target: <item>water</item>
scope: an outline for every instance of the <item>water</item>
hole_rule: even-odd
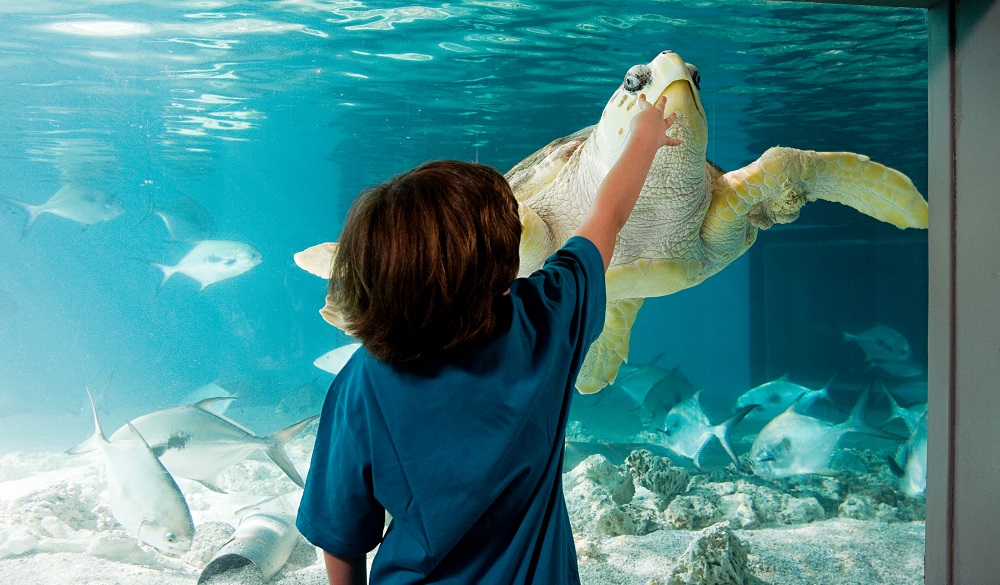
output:
[[[467,2],[387,8],[337,1],[116,3],[43,1],[2,3],[0,18],[0,196],[40,205],[68,183],[103,190],[124,202],[124,214],[88,227],[50,214],[41,215],[22,238],[25,215],[18,207],[0,208],[0,452],[65,450],[93,432],[84,386],[94,390],[107,431],[140,414],[178,404],[189,392],[212,382],[240,397],[226,414],[265,435],[299,419],[300,410],[275,406],[305,385],[326,386],[332,376],[312,366],[313,359],[350,340],[318,318],[324,283],[293,265],[292,253],[335,237],[358,190],[432,158],[475,160],[505,170],[550,141],[597,122],[602,108],[628,68],[670,48],[698,67],[710,133],[708,157],[727,171],[748,165],[770,146],[862,153],[907,175],[926,194],[926,21],[921,10],[758,2]],[[737,395],[786,373],[794,381],[816,389],[832,378],[835,403],[825,417],[839,423],[873,373],[857,343],[843,343],[841,329],[856,334],[876,324],[888,325],[908,338],[916,366],[926,363],[926,231],[899,231],[840,206],[822,202],[809,204],[795,223],[763,232],[750,252],[700,286],[645,303],[632,334],[631,363],[677,368],[695,388],[704,388],[703,401],[714,421],[726,417]],[[165,207],[183,196],[197,200],[214,218],[215,238],[245,242],[261,252],[263,262],[248,272],[205,288],[182,274],[165,282],[153,263],[175,265],[193,246],[173,240],[152,206]],[[646,425],[609,392],[596,419],[588,398],[577,401],[575,439],[657,443],[656,420]],[[895,445],[854,437],[854,444],[878,460]],[[908,378],[885,375],[890,386]]]

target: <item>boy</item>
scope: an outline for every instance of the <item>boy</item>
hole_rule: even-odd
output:
[[[297,522],[301,534],[323,550],[331,585],[366,583],[365,553],[380,545],[371,568],[372,583],[579,584],[575,548],[561,485],[565,427],[576,375],[590,345],[602,331],[606,300],[604,279],[619,232],[631,213],[658,148],[681,143],[664,135],[676,116],[664,119],[665,97],[650,105],[642,95],[624,151],[599,188],[591,209],[572,237],[531,276],[516,280],[520,231],[517,204],[503,176],[486,166],[452,161],[430,162],[362,193],[347,216],[330,280],[329,297],[347,330],[364,344],[337,376],[325,402]],[[383,537],[385,511],[393,517]]]

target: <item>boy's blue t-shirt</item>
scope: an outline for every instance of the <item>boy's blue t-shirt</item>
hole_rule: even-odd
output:
[[[363,555],[381,543],[369,574],[374,585],[421,583],[492,584],[533,583],[551,585],[579,583],[574,543],[561,484],[565,428],[576,376],[589,347],[603,329],[606,298],[603,262],[595,245],[582,237],[573,237],[531,276],[517,279],[510,288],[511,327],[497,339],[404,366],[389,366],[360,349],[335,378],[322,411],[316,442],[297,519],[297,528],[311,543],[337,556]],[[384,509],[393,517],[383,540]]]

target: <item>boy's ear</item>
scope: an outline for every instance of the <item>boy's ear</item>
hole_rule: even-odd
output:
[[[304,270],[314,275],[329,280],[332,274],[332,265],[338,247],[338,243],[329,242],[316,245],[299,252],[294,255],[295,264]]]

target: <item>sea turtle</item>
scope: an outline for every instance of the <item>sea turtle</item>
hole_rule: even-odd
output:
[[[614,381],[621,363],[627,359],[630,329],[644,298],[667,295],[697,285],[742,255],[755,241],[758,229],[796,220],[803,204],[819,199],[838,202],[900,228],[927,226],[927,203],[906,176],[858,154],[843,152],[818,152],[773,146],[749,166],[727,173],[706,159],[708,132],[706,117],[699,95],[699,76],[696,68],[671,51],[663,51],[648,64],[633,65],[605,107],[599,123],[556,140],[520,162],[506,174],[518,201],[523,230],[520,248],[520,274],[532,272],[571,235],[586,214],[601,181],[621,154],[641,95],[651,103],[666,94],[665,116],[675,111],[678,117],[668,134],[683,141],[680,146],[663,147],[656,156],[633,213],[619,235],[607,275],[607,311],[604,331],[590,349],[575,385],[583,393],[594,393]],[[295,255],[297,264],[313,273],[327,278],[335,244],[321,244]],[[327,306],[322,313],[330,323],[339,324]]]

